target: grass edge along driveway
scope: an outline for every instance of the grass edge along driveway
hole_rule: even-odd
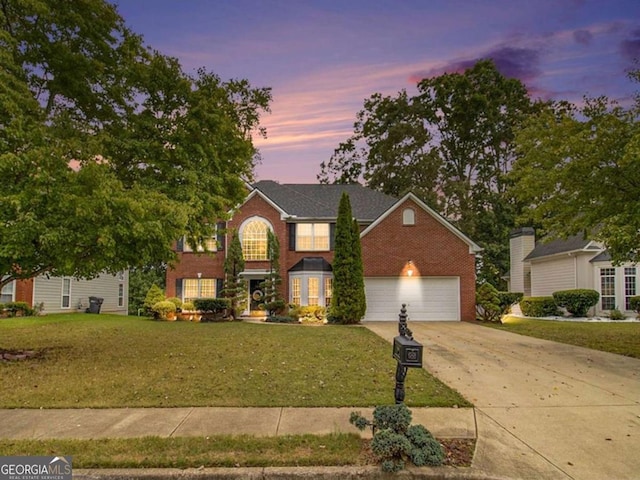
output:
[[[395,363],[391,356],[391,345],[362,326],[311,326],[258,324],[238,322],[224,323],[159,322],[144,318],[118,315],[62,314],[41,317],[0,319],[0,350],[35,350],[39,356],[28,360],[0,363],[0,408],[101,408],[134,407],[233,406],[240,407],[362,407],[394,403]],[[405,403],[410,407],[429,406],[446,407],[471,405],[461,395],[421,369],[413,369],[407,378]]]
[[[518,317],[509,315],[503,318],[503,324],[483,324],[483,325],[519,334],[597,350],[636,358],[640,358],[640,322],[586,322],[558,321]]]

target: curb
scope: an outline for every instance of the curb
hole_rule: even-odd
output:
[[[85,469],[73,470],[73,480],[301,480],[387,480],[391,478],[425,480],[510,480],[505,477],[499,477],[490,475],[477,471],[472,468],[436,467],[413,467],[394,474],[384,473],[378,466],[364,466],[360,467],[347,466],[343,467],[268,467],[246,468],[208,468],[186,469]]]

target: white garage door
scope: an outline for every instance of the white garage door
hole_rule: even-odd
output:
[[[398,316],[403,302],[406,306],[410,321],[460,321],[460,298],[459,277],[422,277],[376,278],[365,278],[365,287],[367,306],[365,321],[398,321]]]

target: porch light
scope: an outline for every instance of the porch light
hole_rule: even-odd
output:
[[[408,265],[407,274],[410,278],[413,274],[413,263],[410,259],[408,262]]]

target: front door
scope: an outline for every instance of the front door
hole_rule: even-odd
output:
[[[263,292],[261,286],[265,279],[250,279],[249,282],[250,308],[251,313],[257,312],[264,313],[258,306],[263,303]]]

